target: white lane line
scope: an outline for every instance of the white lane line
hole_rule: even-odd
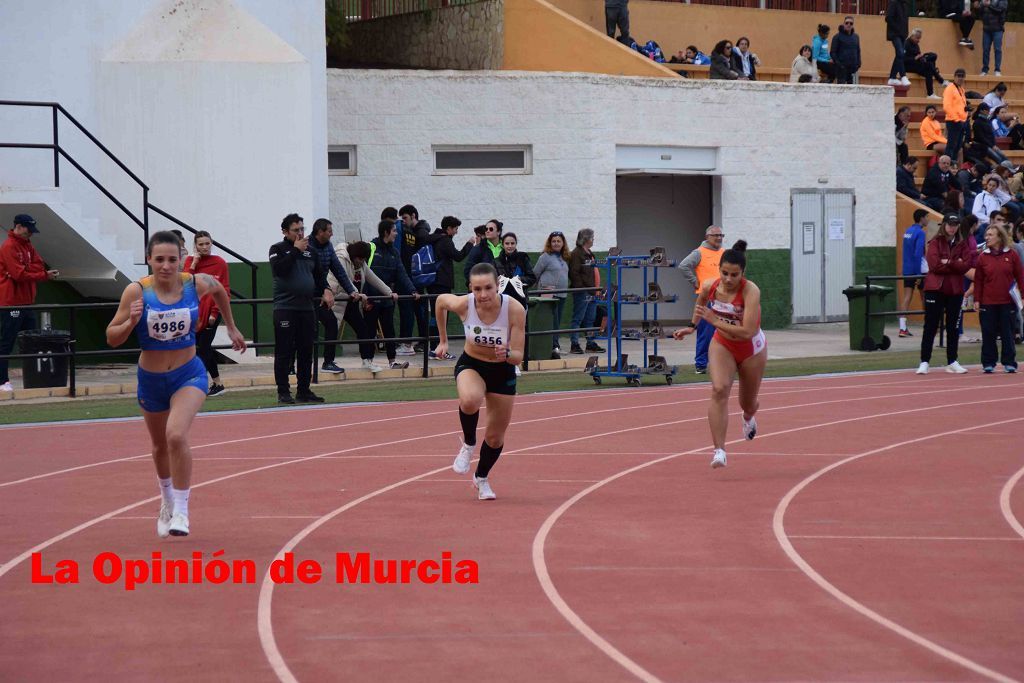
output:
[[[1011,495],[1014,488],[1024,475],[1024,467],[1012,475],[1002,488],[999,499],[1001,512],[1009,525],[1018,535],[1024,538],[1024,527],[1014,514],[1011,508]]]
[[[296,682],[296,680],[278,648],[273,631],[272,614],[273,591],[275,586],[268,573],[264,578],[260,591],[257,620],[258,631],[262,647],[269,664],[283,683]],[[293,536],[278,552],[274,559],[281,558],[317,529],[344,512],[362,503],[409,483],[415,482],[435,474],[448,471],[449,467],[442,467],[410,477],[367,494],[328,513]],[[547,594],[557,608],[560,600],[566,611],[561,614],[588,639],[607,644],[606,654],[632,672],[649,681],[657,681],[656,677],[646,678],[638,672],[649,674],[605,641],[584,623],[564,602],[551,584],[551,592]],[[641,430],[647,430],[672,425],[707,420],[706,416],[627,428],[596,434],[591,434],[559,442],[526,447],[506,452],[506,454],[521,453],[586,440]],[[962,392],[966,387],[959,385],[945,389],[907,394],[892,394],[854,399],[847,398],[772,408],[761,409],[761,413],[773,411],[788,410],[831,403],[847,403],[854,400],[874,400],[924,394],[944,394],[953,391]],[[654,460],[626,471],[627,473],[680,455],[700,453],[709,449],[699,448]],[[620,476],[616,475],[584,490],[583,495]],[[859,420],[863,418],[855,418],[826,424],[837,424]],[[537,542],[535,538],[534,547],[534,561],[536,569]],[[898,413],[885,413],[870,417],[884,417]],[[914,412],[933,409],[921,408],[903,412]],[[541,546],[541,564],[543,560],[543,540]],[[786,431],[800,431],[811,426]],[[578,493],[573,502],[583,496]],[[575,617],[576,621],[568,617],[567,613]],[[978,403],[997,402],[993,400]]]
[[[1004,683],[1010,683],[1015,680],[940,645],[880,614],[843,592],[817,572],[795,549],[785,531],[784,519],[787,510],[795,496],[812,483],[829,472],[851,462],[876,454],[939,438],[970,432],[978,426],[974,426],[916,438],[866,451],[829,465],[812,474],[795,486],[780,500],[773,517],[773,530],[778,542],[791,561],[816,584],[843,604],[887,629],[934,653],[982,676]],[[981,426],[1007,424],[1022,421],[1024,418],[1015,418]],[[982,401],[978,403],[989,403],[993,401]]]
[[[318,517],[317,515],[252,515],[250,519],[314,519]]]
[[[972,542],[976,541],[983,542],[1022,542],[1024,538],[1010,537],[974,537],[952,536],[883,536],[861,535],[812,535],[788,534],[789,539],[849,540],[908,541],[949,541]]]
[[[548,571],[545,556],[545,544],[550,531],[561,516],[579,500],[611,482],[640,470],[681,456],[697,454],[710,449],[702,448],[674,454],[646,462],[613,475],[581,491],[566,501],[544,521],[534,539],[532,554],[535,573],[544,592],[555,608],[566,620],[603,653],[642,680],[655,682],[660,680],[616,648],[593,629],[567,604],[555,587]],[[815,424],[758,435],[759,439],[865,420],[934,410],[947,407],[960,407],[962,403],[957,403],[881,413]],[[1006,399],[979,400],[977,404],[1002,402]],[[957,391],[954,386],[937,393],[946,393]],[[742,443],[745,439],[735,439],[727,444]],[[889,395],[883,398],[897,397]]]
[[[599,480],[587,479],[539,479],[538,482],[541,483],[593,483]]]
[[[427,417],[448,414],[450,410],[410,415],[404,415],[339,425],[331,425],[286,432],[282,432],[191,446],[192,451],[213,447],[269,438],[273,438],[333,429],[338,429],[406,419],[410,417]],[[11,486],[50,477],[105,465],[151,458],[151,452],[140,455],[111,459],[53,471],[6,482],[0,482],[0,488]],[[580,390],[572,395],[540,400],[523,401],[524,405],[542,404],[592,398],[639,395],[636,390],[624,392],[609,392],[601,393],[597,396],[591,396],[592,390]],[[844,389],[871,388],[884,386],[914,384],[912,380],[901,382],[888,382],[814,388],[802,388],[793,390],[763,393],[762,396],[796,393],[807,391],[828,391]],[[706,385],[691,385],[686,387],[664,388],[653,388],[641,390],[643,395],[694,388],[702,388],[706,391]],[[621,408],[622,410],[701,402],[704,398],[673,402],[649,404]],[[415,402],[386,403],[386,405],[413,405]],[[452,401],[452,399],[437,399],[423,402],[428,403],[444,401]],[[258,413],[260,408],[252,411],[240,411],[232,414],[240,414],[249,412]],[[352,407],[367,407],[367,404],[360,404]],[[777,378],[778,381],[790,378]],[[371,407],[380,407],[379,403]]]

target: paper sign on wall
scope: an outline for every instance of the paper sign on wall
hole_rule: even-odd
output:
[[[804,222],[802,225],[803,247],[803,254],[811,254],[815,253],[815,237],[816,227],[814,222]]]
[[[829,224],[829,239],[834,240],[841,241],[845,239],[845,219],[830,219]]]

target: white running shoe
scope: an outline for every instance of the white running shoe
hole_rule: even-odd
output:
[[[175,513],[171,519],[169,527],[169,534],[173,536],[189,536],[189,519],[187,515],[180,513]]]
[[[455,459],[452,466],[453,471],[458,474],[464,474],[468,473],[475,446],[465,444],[463,440],[460,450]]]
[[[515,374],[518,378],[522,374],[521,369],[519,365],[514,365],[515,370]]]
[[[13,392],[14,389],[10,381],[0,385],[0,391],[5,392]]]
[[[964,374],[968,372],[968,370],[960,365],[958,361],[955,361],[946,366],[946,372],[950,373],[959,374]]]
[[[726,466],[727,460],[726,452],[722,449],[715,449],[714,456],[710,466],[713,468],[721,468]]]
[[[887,85],[893,86],[897,86],[902,85],[902,82],[898,79],[891,78],[887,80]]]
[[[370,359],[362,359],[362,368],[368,370],[369,370],[373,373],[377,373],[382,371],[384,369],[382,367],[376,364]]]
[[[480,478],[474,475],[473,482],[478,491],[478,500],[495,500],[496,496],[489,484],[487,478]]]
[[[173,501],[163,500],[161,506],[157,522],[157,529],[158,537],[165,538],[169,535],[169,531],[172,517],[173,507]]]
[[[910,86],[911,82],[908,77],[905,75],[900,79],[900,83],[904,86]]]
[[[752,418],[748,421],[741,416],[744,436],[747,440],[752,440],[756,437],[757,429],[756,416]]]
[[[932,94],[927,96],[928,99],[934,99],[941,100],[942,98],[941,96],[933,92]]]
[[[921,362],[915,374],[922,375],[928,374],[929,368],[929,362]]]
[[[406,356],[417,355],[413,348],[411,344],[405,343],[407,344],[399,344],[396,349],[396,354],[399,355]]]

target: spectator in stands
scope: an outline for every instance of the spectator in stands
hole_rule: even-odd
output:
[[[343,291],[347,296],[357,290],[343,268],[331,240],[333,236],[333,225],[328,219],[320,218],[315,221],[309,246],[320,262],[324,273],[333,274],[339,284],[335,295]],[[324,327],[324,339],[328,341],[337,341],[339,332],[339,320],[329,308],[319,306],[317,310],[318,323]],[[336,364],[337,345],[325,345],[323,349],[322,371],[334,374],[343,374],[345,370]]]
[[[365,297],[368,292],[397,299],[397,295],[366,265],[372,254],[371,245],[362,241],[338,244],[336,255],[347,277],[355,287],[356,296],[344,291],[340,282],[333,272],[328,278],[328,283],[336,297],[332,310],[339,324],[343,322],[349,325],[359,340],[366,340],[359,343],[360,356],[362,360],[362,368],[375,373],[379,372],[384,368],[374,363],[376,330],[378,313],[381,309]]]
[[[901,310],[910,310],[914,289],[921,290],[923,283],[922,275],[927,271],[927,264],[924,257],[926,240],[926,232],[923,226],[928,213],[926,209],[918,209],[913,213],[914,224],[907,228],[903,237],[902,259],[903,293]],[[909,337],[914,335],[909,331],[906,317],[900,316],[899,321],[899,337]]]
[[[464,273],[465,281],[468,288],[471,268],[481,262],[493,264],[503,251],[502,240],[503,223],[497,219],[491,219],[486,223],[482,238],[469,254],[464,265]]]
[[[982,179],[990,172],[990,168],[985,164],[976,164],[963,167],[958,171],[957,176],[958,183],[963,193],[963,207],[973,209],[974,200],[977,194],[982,191]]]
[[[952,190],[960,190],[956,179],[951,170],[951,159],[946,155],[941,155],[934,166],[927,171],[921,190],[922,202],[936,211],[942,210],[947,193]]]
[[[616,27],[618,27],[620,35],[625,37],[630,35],[629,28],[629,17],[628,0],[605,0],[606,33],[610,37],[615,39]]]
[[[207,395],[211,397],[225,393],[225,388],[220,379],[216,352],[212,348],[217,329],[221,320],[221,315],[212,295],[208,294],[200,299],[199,316],[196,327],[196,352],[210,376],[210,387]],[[214,277],[222,286],[225,292],[230,296],[229,272],[227,263],[222,257],[212,254],[213,241],[208,231],[197,231],[194,238],[194,246],[195,254],[188,256],[185,260],[183,271],[191,274],[204,273]]]
[[[997,176],[993,175],[989,175],[984,180],[983,191],[976,196],[972,209],[972,214],[977,217],[979,224],[979,229],[983,229],[987,227],[990,221],[990,214],[994,211],[999,211],[1002,207],[1004,202],[1001,201],[997,193],[999,185],[999,180]]]
[[[397,238],[397,228],[392,220],[381,220],[378,226],[378,237],[370,242],[371,253],[367,264],[376,276],[394,292],[404,295],[411,295],[416,299],[420,298],[412,282],[401,261],[401,257],[396,246]],[[384,338],[393,338],[397,336],[394,325],[394,302],[386,299],[375,299],[373,305],[378,309],[376,317]],[[407,361],[401,362],[397,361],[397,344],[390,341],[384,343],[390,369],[405,369],[409,365]],[[381,296],[384,292],[375,290],[372,295]]]
[[[907,71],[924,76],[926,88],[927,97],[935,99],[942,99],[934,91],[933,83],[936,79],[941,86],[945,86],[945,81],[937,69],[937,55],[933,52],[921,53],[920,43],[923,33],[922,29],[916,27],[908,37],[905,43],[905,67]]]
[[[981,76],[989,75],[989,65],[990,47],[994,47],[995,59],[995,76],[1001,76],[1002,42],[1008,7],[1008,0],[981,0],[981,19],[983,27],[983,47]]]
[[[699,50],[696,46],[691,45],[686,48],[683,58],[685,63],[697,65],[709,65],[711,62],[710,58]]]
[[[997,164],[1001,164],[1008,160],[1003,152],[998,149],[994,131],[992,127],[992,122],[989,115],[990,111],[989,107],[986,103],[982,102],[977,105],[977,110],[973,115],[972,131],[974,140],[968,145],[968,150],[964,152],[979,162],[988,159],[992,160]]]
[[[0,306],[32,306],[35,302],[37,282],[57,279],[59,271],[46,269],[44,263],[30,242],[31,235],[39,232],[31,215],[19,214],[14,217],[12,228],[8,231],[6,240],[0,246]],[[0,310],[0,356],[11,354],[19,333],[36,327],[35,310]],[[8,359],[0,359],[0,392],[13,392],[8,371],[9,363]]]
[[[958,45],[974,49],[974,44],[970,37],[975,21],[972,11],[972,0],[939,0],[939,16],[950,19],[959,27],[962,36]],[[979,0],[974,0],[973,4],[977,5]]]
[[[905,0],[888,0],[885,18],[886,26],[886,39],[892,43],[894,50],[894,57],[890,71],[888,84],[909,86],[910,82],[906,75],[904,46],[909,33],[907,10]]]
[[[857,73],[861,67],[861,52],[859,35],[854,32],[854,16],[846,16],[835,37],[832,42],[831,57],[836,69],[836,76],[837,82],[849,84],[853,84]]]
[[[570,254],[569,267],[569,278],[570,288],[592,288],[596,287],[595,266],[596,260],[591,250],[594,243],[594,230],[585,228],[579,231],[576,240],[576,246]],[[571,325],[573,329],[593,327],[597,308],[596,292],[592,291],[573,292],[573,313]],[[594,332],[585,332],[586,351],[599,353],[604,350],[594,342]],[[571,353],[576,354],[585,353],[579,342],[579,333],[575,331],[570,334],[571,346]],[[728,41],[722,41],[716,48],[717,51],[721,45]]]
[[[1010,237],[1004,226],[991,225],[985,232],[985,248],[978,257],[974,278],[975,310],[979,312],[982,335],[981,362],[984,373],[993,373],[996,362],[996,337],[1003,339],[999,360],[1006,373],[1015,373],[1017,369],[1014,343],[1017,307],[1009,291],[1016,285],[1018,293],[1024,291],[1024,269]]]
[[[920,201],[921,196],[916,186],[915,175],[918,163],[917,157],[912,156],[908,156],[901,165],[896,168],[896,190],[916,201]]]
[[[819,24],[817,33],[812,40],[812,53],[811,60],[817,69],[826,76],[823,82],[830,83],[836,82],[837,74],[836,66],[832,61],[832,57],[830,53],[828,36],[831,28],[824,24]]]
[[[760,65],[760,61],[755,53],[750,52],[750,40],[746,37],[741,37],[736,43],[736,45],[731,54],[731,68],[742,76],[751,81],[756,81],[756,67]]]
[[[964,196],[960,190],[950,190],[945,196],[941,213],[946,216],[951,213],[955,213],[963,218]]]
[[[745,80],[744,76],[731,68],[731,58],[733,47],[731,42],[727,40],[721,40],[716,45],[711,54],[711,64],[709,70],[709,79],[738,80]]]
[[[431,227],[427,221],[421,220],[415,206],[407,203],[398,210],[399,219],[396,223],[398,230],[398,244],[403,264],[407,272],[411,274],[411,260],[413,255],[422,244],[423,240],[430,234]],[[414,318],[417,323],[420,336],[427,336],[427,320],[421,306],[413,301],[404,299],[399,302],[400,336],[407,338],[412,336]],[[413,355],[423,352],[422,342],[415,345],[403,344],[397,350],[398,355]]]
[[[555,231],[549,234],[544,246],[543,252],[539,257],[534,271],[539,290],[563,290],[569,288],[569,260],[570,256],[563,232]],[[555,299],[555,306],[554,317],[555,329],[560,329],[566,297],[566,293],[551,294]],[[559,359],[561,353],[559,336],[556,332],[552,337],[552,359]]]
[[[909,106],[901,106],[898,110],[894,117],[895,135],[895,142],[897,154],[897,159],[899,163],[908,156],[909,152],[906,140],[909,130],[909,124],[911,111]]]
[[[1009,111],[1005,99],[1008,88],[1005,82],[1000,82],[986,94],[983,100],[990,108],[993,119],[997,119],[1004,122],[1008,122],[1016,115]]]
[[[964,86],[966,72],[962,67],[955,70],[953,82],[948,82],[943,93],[943,107],[946,125],[947,137],[947,145],[946,152],[954,162],[959,162],[958,156],[966,134],[968,109]]]
[[[941,126],[937,120],[937,109],[934,105],[928,104],[925,110],[925,116],[920,125],[920,135],[926,149],[942,154],[946,149],[947,138],[943,136]]]
[[[475,235],[459,249],[455,247],[454,238],[457,234],[462,222],[454,216],[446,216],[442,219],[441,226],[431,235],[424,239],[424,244],[433,244],[435,259],[437,264],[436,279],[434,284],[427,286],[426,293],[433,295],[446,294],[452,293],[454,289],[454,262],[463,260],[478,243],[478,239]],[[446,357],[440,360],[451,360],[455,357],[446,352]],[[427,305],[432,306],[435,299],[431,298]]]
[[[303,217],[293,213],[282,219],[281,228],[283,239],[269,248],[269,260],[273,276],[273,317],[275,333],[274,371],[278,392],[278,402],[287,404],[302,403],[323,403],[324,399],[311,392],[312,355],[317,319],[316,306],[322,305],[330,309],[334,304],[334,296],[327,284],[326,273],[318,256],[310,247],[309,240],[304,237]],[[296,397],[292,398],[288,377],[294,361],[298,383]],[[314,299],[323,296],[319,304]],[[355,292],[353,298],[362,296]]]
[[[808,45],[802,45],[792,64],[789,82],[794,83],[801,82],[801,76],[809,76],[807,82],[818,82],[819,78],[818,71],[811,60],[812,48]]]
[[[502,241],[503,251],[496,260],[494,264],[500,278],[503,276],[511,280],[518,277],[522,285],[522,295],[510,282],[502,293],[510,296],[518,301],[523,305],[524,309],[528,308],[528,298],[527,289],[535,284],[537,280],[528,254],[517,251],[518,239],[515,233],[510,232],[503,234]]]

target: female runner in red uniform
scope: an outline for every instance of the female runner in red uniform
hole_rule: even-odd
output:
[[[709,351],[709,369],[712,382],[712,398],[708,414],[715,451],[711,466],[715,468],[726,466],[726,453],[724,449],[728,423],[728,401],[735,376],[740,376],[739,401],[742,410],[743,432],[746,439],[753,439],[757,428],[755,415],[759,407],[758,394],[767,359],[765,335],[760,328],[760,290],[754,283],[744,278],[746,241],[740,240],[721,256],[720,278],[704,282],[696,303],[693,319],[694,325],[701,317],[716,328]],[[683,328],[674,332],[674,338],[681,339],[694,332],[694,328]]]

